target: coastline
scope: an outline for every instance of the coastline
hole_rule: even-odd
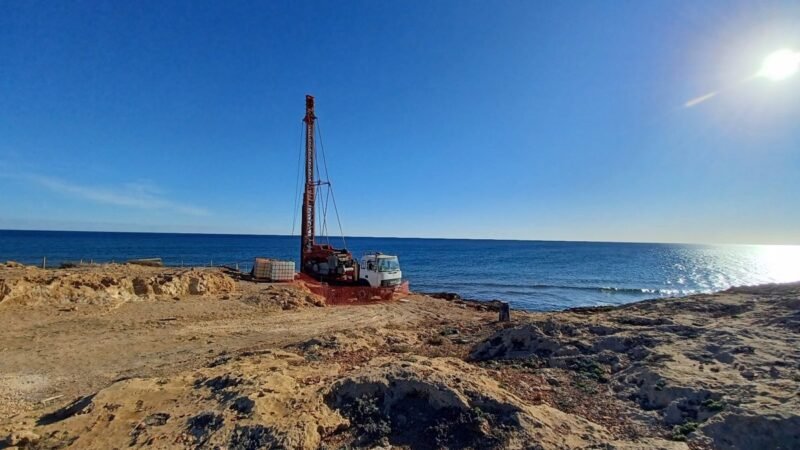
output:
[[[398,255],[404,276],[411,281],[411,289],[416,291],[457,292],[466,298],[489,300],[498,298],[511,303],[513,308],[535,310],[559,310],[574,306],[620,304],[651,298],[720,290],[733,286],[799,279],[800,247],[718,246],[691,246],[667,244],[477,240],[393,239],[348,237],[347,244],[354,256],[378,247],[388,254]],[[297,236],[264,236],[112,233],[28,232],[23,239],[18,233],[0,231],[0,246],[4,258],[40,266],[46,256],[48,267],[58,267],[62,262],[87,261],[106,263],[142,258],[161,257],[165,265],[178,267],[231,265],[248,272],[256,255],[285,260],[297,260]]]
[[[576,308],[555,312],[512,311],[511,323],[497,323],[497,313],[489,304],[461,299],[442,300],[416,293],[391,302],[357,306],[325,306],[323,301],[295,286],[234,281],[217,269],[152,268],[112,265],[46,270],[10,265],[0,268],[0,320],[9,325],[0,332],[0,417],[0,440],[25,448],[195,447],[220,445],[232,448],[326,448],[342,446],[424,448],[428,445],[519,448],[533,441],[542,448],[569,448],[611,445],[617,448],[795,448],[800,445],[800,283],[739,287],[712,294],[646,300],[619,306]]]

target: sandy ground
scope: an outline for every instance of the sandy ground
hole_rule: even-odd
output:
[[[468,303],[411,294],[390,302],[357,306],[329,306],[306,291],[289,286],[234,281],[218,270],[167,269],[112,265],[62,270],[46,270],[11,265],[0,268],[0,440],[21,448],[338,448],[342,447],[457,448],[800,448],[800,285],[747,288],[716,294],[636,303],[619,308],[578,310],[556,313],[513,313],[511,323],[497,323],[497,313]]]
[[[221,355],[261,348],[279,348],[328,333],[379,328],[423,328],[431,323],[444,320],[443,302],[425,302],[415,295],[405,297],[415,302],[395,302],[353,307],[302,307],[296,303],[287,308],[282,299],[291,296],[306,296],[282,284],[238,282],[237,289],[229,294],[185,295],[123,301],[112,298],[90,304],[55,299],[33,305],[8,299],[1,309],[0,348],[3,356],[0,365],[0,417],[33,407],[42,400],[58,394],[67,398],[93,392],[120,378],[164,376],[190,368],[201,367]],[[475,312],[459,308],[447,313],[454,320],[475,320]],[[131,267],[125,271],[161,273],[162,269]],[[55,274],[73,274],[75,270],[61,270]],[[83,267],[82,271],[93,273],[102,269],[91,270]],[[494,314],[486,313],[487,324]]]

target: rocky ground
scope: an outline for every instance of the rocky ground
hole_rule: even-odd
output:
[[[704,449],[800,448],[800,284],[765,286],[676,299],[647,301],[616,308],[581,309],[552,313],[512,313],[512,322],[497,323],[497,312],[484,305],[419,295],[400,296],[393,301],[359,306],[329,306],[299,285],[259,284],[234,279],[219,270],[172,269],[114,265],[45,270],[9,264],[0,269],[0,416],[0,447],[53,449],[62,448],[379,448]]]

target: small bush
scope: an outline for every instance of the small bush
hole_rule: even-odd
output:
[[[699,423],[688,421],[683,424],[675,426],[672,431],[672,439],[677,441],[681,441],[686,440],[686,436],[691,433],[698,429]]]
[[[707,410],[713,412],[717,412],[722,411],[725,407],[725,402],[721,400],[714,400],[709,398],[705,400],[700,405]]]
[[[586,358],[582,358],[575,360],[570,367],[581,375],[601,383],[604,383],[608,381],[606,374],[602,367],[594,360]]]
[[[574,378],[574,383],[575,387],[581,391],[587,394],[593,394],[597,393],[596,385],[594,383],[589,377],[580,374]]]

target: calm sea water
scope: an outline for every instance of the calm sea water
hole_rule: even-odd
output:
[[[722,290],[732,286],[800,280],[800,246],[711,246],[655,244],[472,240],[382,238],[347,238],[347,246],[357,256],[372,249],[398,255],[404,275],[411,283],[412,290],[457,292],[464,297],[486,300],[499,299],[511,302],[514,307],[535,310],[552,310],[577,306],[619,304],[643,299]],[[299,237],[280,236],[76,232],[0,231],[0,261],[11,260],[38,265],[46,255],[49,265],[57,265],[63,261],[92,260],[96,262],[122,261],[133,258],[161,257],[167,265],[238,265],[248,270],[255,256],[297,260]],[[338,247],[341,238],[331,242]]]

